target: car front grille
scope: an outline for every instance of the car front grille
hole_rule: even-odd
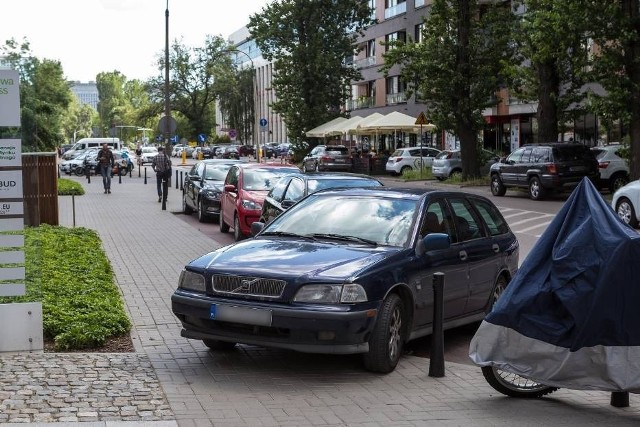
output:
[[[277,298],[281,296],[287,282],[280,280],[255,277],[219,275],[212,276],[212,284],[214,292],[218,293],[235,295],[240,296],[249,296],[273,298]]]

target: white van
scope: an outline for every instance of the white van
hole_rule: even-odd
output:
[[[65,151],[62,158],[66,160],[73,158],[76,154],[84,151],[91,148],[100,149],[104,143],[114,150],[121,150],[122,144],[119,138],[104,137],[100,138],[83,138],[79,140],[72,146],[70,150]]]

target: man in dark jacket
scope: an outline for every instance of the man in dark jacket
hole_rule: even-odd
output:
[[[163,191],[163,183],[168,188],[168,182],[171,177],[171,161],[169,157],[165,154],[164,147],[160,146],[158,149],[158,154],[153,158],[152,165],[153,169],[156,173],[157,184],[158,202],[161,202],[164,194],[164,199],[166,203],[166,200],[168,191]]]
[[[110,185],[111,187],[111,174],[114,164],[114,157],[112,152],[109,148],[105,142],[102,147],[97,156],[98,169],[103,178],[104,194],[111,193]]]

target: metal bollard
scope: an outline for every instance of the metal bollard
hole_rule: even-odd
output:
[[[122,182],[122,172],[120,166],[118,169],[118,183],[121,184]]]
[[[141,175],[141,170],[142,166],[139,162],[138,165],[138,176],[140,179]]]
[[[176,189],[180,188],[178,186],[178,173],[176,173],[175,180],[175,187]]]
[[[147,182],[147,169],[145,166],[144,171],[144,183],[146,186]]]
[[[620,408],[625,407],[629,407],[629,392],[612,392],[611,394],[610,405],[616,407]]]
[[[444,357],[443,321],[443,303],[444,273],[440,272],[435,272],[433,278],[433,290],[434,296],[433,319],[433,328],[431,338],[430,360],[429,371],[429,376],[434,377],[441,377],[445,376]]]
[[[91,168],[87,165],[85,173],[86,173],[86,177],[89,185],[91,182]]]
[[[180,188],[183,188],[183,171],[180,171]]]

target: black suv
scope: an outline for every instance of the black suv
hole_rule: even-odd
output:
[[[490,170],[491,184],[491,191],[494,196],[503,196],[510,187],[528,188],[530,198],[534,200],[541,200],[548,191],[564,190],[575,187],[586,175],[596,185],[599,177],[598,162],[593,152],[585,145],[573,143],[547,143],[526,145],[515,150],[507,157],[492,165]]]

